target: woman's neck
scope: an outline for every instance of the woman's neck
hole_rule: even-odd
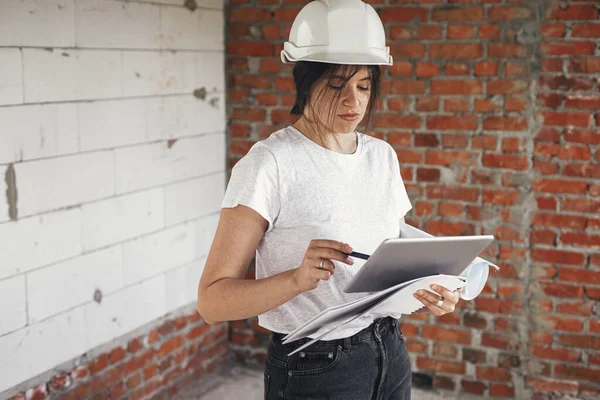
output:
[[[293,126],[305,136],[314,142],[330,150],[344,154],[352,154],[357,150],[358,142],[358,137],[355,131],[348,133],[337,133],[330,131],[324,131],[318,127],[313,123],[308,123],[304,118],[300,118]]]

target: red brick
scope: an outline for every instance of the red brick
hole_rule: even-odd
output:
[[[427,129],[448,130],[474,130],[478,127],[477,116],[469,116],[465,115],[460,117],[442,116],[429,117],[427,120]]]
[[[465,362],[457,362],[446,360],[440,360],[431,358],[421,357],[417,357],[417,367],[421,370],[432,371],[436,371],[441,373],[458,374],[464,374],[465,370]]]
[[[496,61],[480,61],[475,64],[475,74],[479,76],[494,76],[498,74],[498,62]]]
[[[477,161],[477,154],[461,151],[449,151],[445,150],[441,151],[432,150],[428,150],[426,153],[425,163],[429,165],[437,165],[450,166],[455,165],[472,166],[476,165]]]
[[[482,56],[483,52],[482,44],[477,43],[432,43],[430,46],[430,58],[478,58]]]
[[[584,213],[600,213],[600,201],[591,199],[565,198],[562,202],[562,209],[566,211],[574,211]]]
[[[483,7],[445,7],[443,8],[434,8],[432,12],[432,21],[456,21],[460,22],[473,21],[484,21],[484,11]]]
[[[260,64],[259,69],[260,73],[279,73],[281,70],[281,61],[278,59],[264,58],[260,60]]]
[[[438,375],[437,375],[433,377],[432,384],[434,388],[438,389],[442,389],[449,390],[453,391],[455,386],[454,382],[451,378]]]
[[[450,329],[442,328],[437,326],[425,325],[421,327],[421,337],[428,339],[434,339],[439,342],[449,342],[469,345],[471,342],[471,332],[466,330]]]
[[[469,39],[473,37],[474,31],[474,26],[468,25],[450,25],[447,29],[447,37],[450,39]]]
[[[533,182],[533,189],[541,192],[556,193],[561,193],[584,194],[587,188],[587,183],[582,181],[575,181],[560,179],[541,178]]]
[[[77,382],[85,380],[90,374],[90,370],[88,366],[87,365],[83,365],[75,368],[71,371],[70,375],[73,382]]]
[[[271,80],[267,77],[263,76],[243,75],[236,75],[234,79],[234,85],[237,87],[251,88],[262,89],[267,89],[271,87]]]
[[[413,72],[413,63],[411,62],[406,62],[398,61],[400,62],[395,62],[394,65],[389,68],[389,71],[391,75],[402,76],[411,76]]]
[[[570,251],[554,249],[531,249],[531,255],[533,260],[542,262],[564,264],[577,265],[581,265],[585,259],[585,255],[581,253]]]
[[[529,168],[529,163],[527,157],[519,155],[502,154],[484,153],[482,160],[484,166],[496,168],[502,168],[518,170],[525,170]]]
[[[228,17],[228,21],[260,22],[269,21],[271,18],[271,10],[264,8],[230,8]]]
[[[510,314],[514,312],[520,312],[522,308],[521,303],[514,300],[508,299],[497,299],[480,296],[475,299],[475,307],[478,311],[494,313],[501,314]]]
[[[502,384],[492,384],[490,387],[490,396],[493,397],[509,397],[514,398],[515,396],[515,390],[513,386]]]
[[[117,347],[110,352],[109,358],[111,363],[113,364],[117,363],[125,358],[126,354],[125,348],[121,347]]]
[[[428,8],[402,7],[384,7],[379,14],[380,18],[384,23],[389,22],[410,22],[414,20],[426,21],[428,16]]]
[[[587,161],[592,157],[588,147],[572,145],[562,145],[551,143],[536,143],[534,151],[534,155],[537,157],[543,157],[548,158],[557,157],[561,159],[571,160],[571,159]]]
[[[526,75],[527,73],[527,67],[525,63],[523,62],[517,61],[513,61],[511,62],[507,62],[505,66],[505,76],[508,77],[521,77]]]
[[[108,365],[109,361],[109,357],[107,353],[99,355],[95,360],[93,360],[90,364],[90,370],[92,374],[96,374],[105,369]]]
[[[249,91],[247,90],[230,90],[228,94],[229,100],[232,103],[237,103],[248,104],[249,102]]]
[[[481,94],[483,86],[482,82],[474,80],[436,80],[431,82],[431,94],[438,95],[451,95],[453,94],[460,95]]]
[[[556,364],[554,370],[554,375],[561,378],[567,378],[579,380],[586,380],[595,383],[600,382],[600,369],[596,368],[592,368],[584,366],[578,365],[574,365]]]
[[[426,112],[431,111],[438,111],[439,107],[439,98],[429,97],[425,98],[421,97],[419,99],[418,97],[415,106],[416,111]]]
[[[544,72],[561,72],[563,69],[563,60],[560,58],[546,58],[542,60],[541,67],[541,71]]]
[[[600,23],[587,23],[585,24],[577,24],[572,27],[571,35],[574,37],[578,37],[595,38],[600,37]]]
[[[455,346],[445,344],[435,342],[437,343],[434,343],[433,351],[433,355],[440,357],[451,358],[456,358],[456,356],[458,352]]]
[[[439,68],[437,64],[425,62],[420,62],[417,64],[416,75],[419,77],[430,77],[435,76],[439,74]]]
[[[511,131],[519,131],[527,129],[527,122],[524,118],[514,117],[497,117],[491,116],[485,118],[483,122],[483,128],[486,130]]]
[[[596,42],[585,42],[581,41],[565,42],[546,42],[541,44],[540,48],[543,54],[554,55],[593,55],[595,51],[596,46]]]
[[[471,381],[462,380],[461,385],[462,389],[466,392],[475,394],[479,395],[483,395],[487,386],[484,383]]]
[[[477,189],[464,187],[452,186],[443,186],[431,185],[427,187],[427,198],[432,200],[435,199],[454,200],[467,201],[473,202],[478,200],[479,196],[479,190]]]
[[[434,235],[451,236],[470,235],[474,235],[474,228],[472,225],[460,222],[434,221],[429,221],[425,223],[425,230],[429,232]]]
[[[549,296],[568,298],[582,298],[584,293],[583,287],[556,283],[542,283],[541,285],[544,293]]]
[[[551,37],[555,38],[560,37],[564,37],[566,32],[566,28],[564,24],[562,23],[546,23],[541,25],[541,32],[544,37]]]
[[[418,147],[439,147],[439,140],[437,134],[425,133],[414,134],[414,145]]]
[[[389,94],[425,94],[425,82],[423,81],[407,80],[387,79],[382,82],[382,93],[386,95]]]
[[[235,107],[234,107],[229,117],[233,120],[261,121],[264,121],[266,114],[265,110],[260,108]]]
[[[527,376],[525,379],[527,385],[531,386],[535,390],[540,392],[551,393],[559,393],[567,395],[569,394],[576,395],[578,391],[579,384],[576,382],[561,380],[545,378],[540,378],[531,376]]]
[[[526,55],[526,51],[525,46],[517,44],[495,43],[488,43],[488,57],[493,58],[509,58],[522,57]]]
[[[600,57],[585,57],[587,58],[570,59],[569,69],[573,72],[584,73],[595,73],[600,72]]]
[[[565,108],[587,109],[592,110],[596,110],[600,108],[600,96],[578,95],[570,94],[566,96]]]
[[[387,100],[388,105],[388,109],[391,111],[400,111],[404,110],[407,104],[407,99],[403,97],[388,97]]]
[[[492,7],[488,12],[488,20],[493,21],[500,21],[505,22],[512,21],[518,19],[524,19],[529,18],[532,14],[531,9],[523,7],[500,7]]]
[[[501,36],[501,29],[498,25],[486,24],[487,25],[483,25],[479,26],[478,32],[478,36],[481,38],[486,39],[499,39]]]
[[[233,41],[231,40],[227,42],[227,54],[231,56],[233,55],[248,56],[270,56],[274,55],[274,50],[273,45],[267,42],[245,40],[241,40]]]
[[[519,197],[518,192],[512,191],[511,192],[504,190],[483,190],[482,196],[484,204],[488,204],[503,205],[508,206],[517,204]]]
[[[594,88],[594,81],[592,78],[583,76],[567,77],[563,75],[553,76],[551,77],[544,75],[538,79],[538,85],[543,88],[566,91],[571,90],[588,90]]]
[[[228,32],[231,37],[243,37],[249,35],[250,24],[246,23],[236,22],[232,22],[228,24]]]
[[[420,152],[412,150],[406,149],[397,149],[396,152],[399,160],[401,164],[404,163],[411,163],[418,164],[422,162],[422,155]]]
[[[548,19],[567,20],[592,20],[598,18],[598,10],[593,4],[585,5],[568,5],[564,6],[560,5],[555,5],[551,7],[548,11],[546,16]]]
[[[477,365],[476,368],[476,378],[491,381],[505,381],[503,382],[511,381],[512,378],[510,374],[506,369],[497,367],[493,367]]]
[[[474,101],[474,105],[475,111],[480,112],[488,112],[496,110],[500,108],[500,106],[492,101],[488,99],[475,99]]]
[[[411,30],[404,26],[392,26],[390,30],[390,32],[389,36],[390,40],[401,40],[412,39],[413,37],[413,33]]]
[[[565,345],[574,347],[595,349],[600,350],[600,336],[594,335],[580,335],[568,334],[564,334],[557,337],[558,343]]]
[[[280,23],[287,22],[293,22],[295,18],[298,14],[300,10],[301,9],[295,8],[279,8],[274,11],[275,13],[274,20]]]
[[[463,149],[468,147],[468,136],[461,134],[451,134],[450,133],[442,135],[442,146],[446,148],[450,147],[455,148],[459,148]],[[451,105],[454,110],[458,109],[458,101],[454,101],[455,104]],[[449,99],[446,103],[450,103]],[[447,110],[451,108],[447,107]]]
[[[290,109],[272,109],[270,113],[271,122],[275,124],[293,124],[300,116],[290,114]]]
[[[384,113],[377,116],[377,121],[378,127],[383,128],[396,128],[413,129],[417,129],[421,127],[422,123],[422,119],[417,115],[400,115],[396,113]]]
[[[562,303],[557,305],[557,312],[563,314],[573,315],[590,316],[593,312],[594,302],[583,302],[577,301],[579,302],[568,302]]]
[[[576,282],[586,284],[600,284],[600,272],[587,270],[587,269],[560,268],[559,268],[558,278],[563,281],[572,282]],[[575,262],[571,264],[577,265]]]
[[[260,28],[262,29],[263,37],[268,40],[277,40],[281,38],[281,31],[279,26],[277,25],[264,25]]]
[[[487,82],[487,88],[486,92],[488,95],[501,94],[505,94],[524,93],[528,87],[528,83],[524,81],[516,80],[491,80]]]
[[[388,134],[388,143],[395,145],[409,146],[411,143],[412,134],[408,132],[392,132]]]
[[[448,62],[445,67],[445,71],[447,75],[452,76],[460,76],[469,75],[470,71],[470,69],[469,65],[465,63],[453,62]]]
[[[534,215],[532,223],[535,226],[545,226],[561,228],[578,229],[585,229],[587,219],[582,216],[555,214],[538,213]]]
[[[417,31],[417,37],[420,39],[430,40],[441,39],[443,34],[443,30],[441,26],[437,25],[423,25],[419,24]]]
[[[154,357],[155,352],[154,349],[150,349],[145,352],[139,355],[130,359],[125,365],[124,372],[126,377],[127,376],[135,371],[136,371],[147,366],[147,364],[151,363]]]
[[[394,56],[399,59],[404,58],[411,58],[420,59],[425,56],[425,46],[420,43],[401,43],[399,44],[390,44],[390,50]]]

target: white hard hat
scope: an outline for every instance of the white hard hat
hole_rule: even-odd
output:
[[[370,65],[392,65],[393,60],[385,41],[385,31],[382,23],[377,13],[372,6],[360,0],[315,0],[303,7],[293,22],[290,33],[289,41],[285,42],[281,55],[282,63],[291,63],[299,61],[310,61],[341,64]]]

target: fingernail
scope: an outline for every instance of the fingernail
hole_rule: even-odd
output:
[[[354,264],[354,260],[353,259],[349,257],[348,259],[350,264]]]
[[[420,289],[417,293],[419,294],[417,295],[423,296],[424,294],[425,293],[421,290]]]
[[[435,285],[431,285],[431,287],[433,290],[437,290],[438,288],[438,286],[434,284]]]
[[[416,292],[414,295],[415,298],[419,298],[419,296]]]

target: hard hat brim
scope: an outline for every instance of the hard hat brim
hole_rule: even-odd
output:
[[[312,53],[300,58],[294,58],[289,53],[282,49],[281,56],[282,63],[294,63],[300,61],[305,61],[351,65],[393,65],[393,59],[391,55],[376,54],[376,52],[371,53],[333,52],[324,52]]]

